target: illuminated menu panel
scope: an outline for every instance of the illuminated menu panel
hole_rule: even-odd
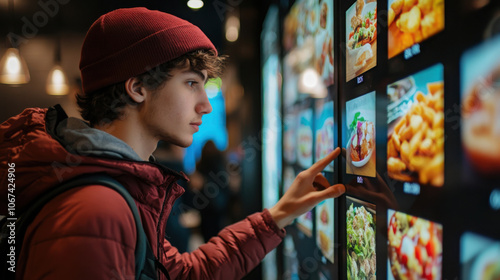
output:
[[[346,81],[350,81],[355,77],[360,75],[377,65],[377,1],[369,0],[357,0],[346,12],[346,36],[345,40],[346,44]]]
[[[461,59],[461,93],[462,141],[467,160],[467,164],[473,168],[466,168],[467,172],[472,173],[472,177],[488,177],[497,181],[500,177],[500,77],[500,58],[499,54],[500,46],[500,36],[497,36],[464,53]]]
[[[318,204],[315,209],[316,221],[316,241],[320,250],[325,258],[332,263],[334,263],[334,244],[335,240],[334,215],[335,214],[334,207],[334,199],[328,199]]]
[[[375,92],[371,92],[351,100],[346,103],[346,119],[347,133],[346,137],[348,137],[346,149],[346,173],[363,176],[376,177],[376,163],[375,140],[375,113],[376,109],[375,98]]]
[[[347,243],[346,245],[347,251],[346,255],[347,279],[373,279],[376,275],[376,212],[375,205],[352,197],[347,197],[346,200],[346,239]]]
[[[389,209],[387,214],[388,220],[388,280],[401,279],[424,279],[435,280],[442,279],[443,231],[442,225],[428,220]]]
[[[439,64],[391,84],[387,88],[387,96],[390,102],[387,108],[388,133],[387,152],[387,167],[389,177],[400,181],[413,182],[435,186],[442,186],[444,182],[444,143],[445,139],[444,128],[444,93],[443,66]]]
[[[500,240],[494,239],[470,232],[466,232],[461,236],[460,245],[460,256],[462,268],[462,279],[482,279],[493,280],[500,279]]]
[[[389,0],[388,19],[388,58],[391,58],[413,45],[423,41],[444,29],[445,21],[445,17],[444,0]]]

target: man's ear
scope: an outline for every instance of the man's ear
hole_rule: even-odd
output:
[[[130,98],[137,103],[141,103],[145,100],[148,93],[147,91],[143,86],[141,80],[136,77],[132,77],[125,81],[125,89]]]

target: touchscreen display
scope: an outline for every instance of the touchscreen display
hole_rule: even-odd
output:
[[[324,0],[319,2],[319,7],[314,7],[314,10],[319,11],[318,27],[315,36],[315,64],[317,72],[322,78],[324,85],[328,86],[334,83],[334,53],[333,48],[334,44],[333,39],[334,14],[333,5],[333,1]]]
[[[375,110],[376,106],[375,99],[375,92],[372,92],[346,102],[346,120],[347,132],[346,136],[348,137],[346,149],[346,173],[363,176],[376,177],[375,129]]]
[[[297,112],[294,108],[290,108],[285,114],[283,124],[283,156],[286,162],[292,164],[296,162],[297,134],[298,117]]]
[[[357,0],[346,12],[346,81],[349,81],[367,71],[377,65],[377,1],[371,0]]]
[[[444,180],[444,97],[443,66],[439,64],[387,86],[387,94],[390,101],[387,109],[388,131],[387,154],[387,164],[388,174],[391,178],[402,181],[413,182],[435,186],[443,186]]]
[[[325,0],[312,1],[306,0],[296,0],[292,7],[284,22],[284,33],[283,44],[285,51],[289,52],[289,58],[284,61],[289,61],[295,72],[299,74],[306,69],[314,69],[320,78],[323,85],[328,86],[334,83],[334,8],[333,1]],[[285,79],[285,83],[290,82]]]
[[[303,232],[306,236],[311,237],[312,237],[313,223],[313,214],[312,210],[296,218],[296,220],[297,228]]]
[[[317,99],[315,106],[316,107],[315,114],[315,162],[323,158],[333,151],[334,147],[334,139],[335,135],[334,130],[334,122],[333,101],[324,99]],[[325,167],[324,171],[333,172],[334,168],[334,163],[333,160],[330,164]]]
[[[376,215],[375,205],[366,202],[352,197],[346,197],[346,204],[347,209],[346,214],[346,230],[347,250],[346,254],[347,262],[347,280],[362,279],[375,279],[376,275],[376,223],[375,219]]]
[[[462,141],[464,150],[470,164],[476,172],[484,176],[492,176],[498,179],[500,170],[500,54],[500,35],[467,52],[465,52],[461,60],[461,100],[462,104],[461,108],[462,122]]]
[[[495,280],[500,279],[500,241],[470,232],[467,232],[462,235],[460,245],[460,254],[462,270],[462,279],[476,279]]]
[[[442,225],[417,217],[389,209],[387,217],[388,219],[388,280],[401,279],[423,279],[436,280],[441,279],[443,243],[443,229]]]
[[[323,255],[328,260],[332,263],[334,262],[334,210],[334,199],[328,199],[323,201],[316,206],[316,241]]]
[[[444,0],[389,0],[388,21],[389,26],[388,39],[388,58],[391,58],[400,53],[414,44],[419,43],[444,29],[445,19]]]
[[[299,121],[297,134],[298,144],[298,154],[297,158],[299,165],[303,168],[309,168],[313,163],[313,130],[312,132],[313,124],[313,110],[310,108],[306,108],[300,112],[299,117]]]
[[[262,129],[263,137],[267,141],[263,141],[262,150],[263,161],[262,159],[263,207],[268,208],[272,207],[279,199],[279,186],[281,182],[281,160],[282,156],[281,122],[280,109],[281,105],[280,98],[278,81],[279,71],[279,60],[278,55],[272,53],[267,60],[263,68],[263,73],[262,77],[263,85],[263,117]]]

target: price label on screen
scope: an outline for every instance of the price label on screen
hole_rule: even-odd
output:
[[[419,195],[420,193],[420,185],[416,183],[411,183],[405,182],[403,188],[405,193],[415,195]]]
[[[363,177],[359,176],[357,176],[357,183],[362,184],[363,184],[364,180],[363,182]]]
[[[404,51],[404,58],[407,60],[421,53],[420,45],[418,44],[416,44],[412,46]]]

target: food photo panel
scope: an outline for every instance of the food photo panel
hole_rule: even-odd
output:
[[[464,169],[471,173],[472,169],[474,173],[469,177],[476,178],[479,176],[490,178],[497,182],[500,177],[500,56],[500,35],[466,52],[461,59],[461,122],[462,144],[467,160],[468,165]]]
[[[442,279],[443,230],[442,225],[428,220],[390,209],[389,208],[387,217],[388,221],[388,253],[388,280],[404,279],[427,280],[438,280]]]
[[[298,115],[298,110],[295,108],[290,108],[289,110],[285,110],[285,114],[283,124],[283,155],[284,159],[287,163],[292,164],[296,162],[297,154],[297,137]]]
[[[440,187],[444,184],[444,143],[445,139],[444,130],[444,95],[443,64],[438,64],[387,86],[387,92],[389,103],[387,110],[388,131],[387,144],[387,168],[389,177],[400,181],[411,182]]]
[[[334,217],[334,198],[322,201],[318,204],[315,209],[316,213],[316,242],[322,253],[325,258],[332,263],[334,263],[334,246],[335,238]]]
[[[298,147],[297,152],[297,161],[300,166],[305,169],[310,167],[313,163],[313,112],[312,108],[306,108],[301,110],[299,114],[299,118],[297,134],[297,143]]]
[[[315,68],[319,75],[322,79],[325,86],[333,85],[334,79],[334,52],[333,48],[334,44],[334,18],[333,1],[324,0],[319,3],[319,7],[315,10],[319,10],[319,22],[316,34],[315,35]]]
[[[376,210],[375,205],[352,197],[346,196],[346,205],[347,209],[346,214],[346,251],[347,280],[352,280],[356,279],[363,280],[367,280],[376,279]]]
[[[369,70],[377,65],[377,1],[369,0],[357,0],[346,12],[346,82],[347,82]]]
[[[376,173],[375,132],[375,110],[376,106],[375,99],[375,90],[352,100],[346,102],[346,124],[347,128],[346,163],[346,173],[362,176],[375,177]]]
[[[307,236],[307,237],[312,238],[313,224],[313,210],[310,211],[296,218],[296,225],[299,230]]]
[[[334,139],[335,135],[334,130],[334,109],[334,105],[332,100],[322,99],[317,99],[315,106],[316,107],[315,114],[315,159],[313,160],[317,161],[323,158],[329,154],[334,150]],[[330,164],[325,167],[324,171],[333,172],[334,170],[334,160]]]
[[[441,31],[444,30],[445,18],[444,0],[388,0],[388,23],[389,27],[388,34],[388,58],[391,58],[413,45],[421,42]]]
[[[462,279],[473,279],[496,280],[500,279],[500,240],[494,239],[471,232],[465,232],[462,236],[460,242],[460,256]]]

